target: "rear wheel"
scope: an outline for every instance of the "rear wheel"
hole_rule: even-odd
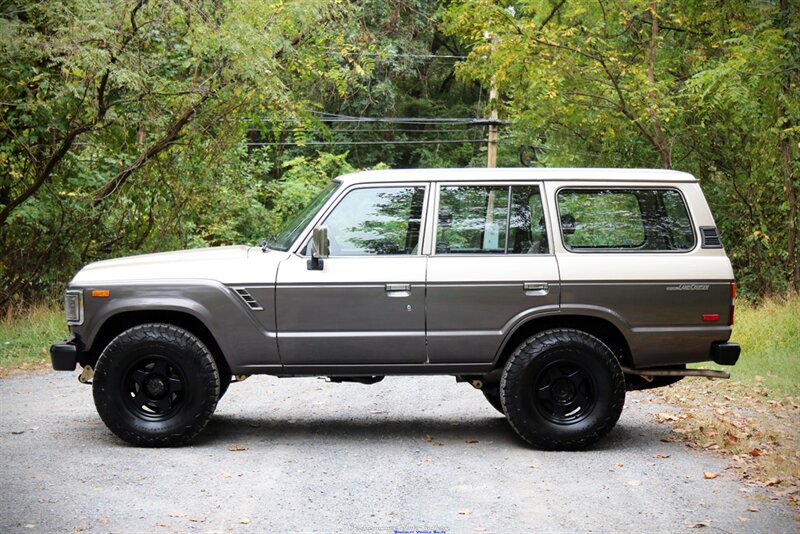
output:
[[[573,450],[585,448],[603,437],[613,428],[620,416],[625,401],[625,379],[617,359],[608,347],[598,339],[584,332],[567,329],[543,331],[523,342],[510,357],[504,369],[499,391],[503,408],[512,427],[525,441],[538,448],[556,450]]]
[[[195,336],[186,330],[168,324],[145,324],[128,329],[112,340],[99,357],[93,379],[93,395],[98,413],[108,428],[123,440],[138,446],[175,446],[187,443],[205,427],[214,411],[220,395],[220,379],[214,359],[207,347]]]

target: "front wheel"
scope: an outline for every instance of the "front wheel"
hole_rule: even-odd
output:
[[[616,358],[609,348],[597,338],[584,332],[570,329],[556,329],[542,332],[523,342],[510,357],[505,367],[500,384],[500,398],[510,424],[517,434],[534,447],[552,450],[575,450],[582,449],[598,441],[614,427],[620,416],[625,401],[625,384],[624,375]]]
[[[213,357],[208,349],[196,336],[181,328],[166,324],[143,324],[125,331],[112,340],[99,357],[93,379],[93,396],[98,413],[108,428],[121,439],[138,446],[177,446],[187,443],[205,427],[214,411],[220,395],[220,377]]]

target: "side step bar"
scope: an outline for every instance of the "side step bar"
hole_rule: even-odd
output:
[[[624,373],[638,375],[645,377],[666,376],[694,376],[705,377],[711,379],[715,378],[726,379],[730,379],[730,373],[726,371],[705,369],[634,369],[623,366],[622,369]]]

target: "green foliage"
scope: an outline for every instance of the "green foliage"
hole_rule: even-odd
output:
[[[745,295],[756,296],[800,288],[798,233],[800,101],[797,66],[800,62],[800,18],[795,1],[734,0],[710,8],[705,1],[625,0],[589,4],[556,0],[424,2],[420,0],[341,2],[337,0],[260,1],[84,0],[7,1],[0,8],[0,307],[58,292],[78,267],[95,259],[164,249],[260,241],[303,207],[329,178],[356,168],[483,166],[487,145],[456,140],[485,138],[486,126],[380,123],[331,123],[320,120],[320,112],[355,116],[443,118],[487,116],[491,106],[514,125],[501,129],[498,165],[518,166],[520,145],[539,146],[539,164],[553,166],[672,167],[692,172],[701,179]],[[488,91],[494,85],[501,97],[489,104]]]
[[[57,340],[66,338],[68,334],[62,310],[54,307],[38,305],[33,307],[18,315],[10,314],[0,321],[0,377],[15,368],[31,369],[37,367],[41,363],[49,364],[49,346]]]
[[[21,1],[6,2],[0,12],[0,111],[0,307],[62,287],[77,268],[91,260],[133,252],[258,240],[279,215],[270,215],[259,201],[266,193],[264,171],[275,164],[251,159],[243,142],[246,117],[274,111],[289,112],[302,100],[303,80],[337,77],[343,68],[326,54],[344,12],[340,5],[324,0],[285,3],[250,0],[192,2],[68,0],[32,3]]]
[[[280,179],[268,183],[263,193],[263,201],[269,210],[269,223],[264,227],[265,231],[264,235],[273,236],[277,233],[283,222],[291,218],[317,196],[324,186],[332,178],[355,170],[346,162],[347,154],[335,155],[327,153],[318,153],[316,157],[312,159],[304,156],[298,156],[284,163],[282,175]]]
[[[523,144],[545,144],[542,164],[557,166],[663,167],[685,169],[699,177],[713,208],[744,292],[753,296],[800,287],[797,239],[798,224],[800,112],[797,71],[800,60],[800,20],[796,3],[737,0],[711,8],[706,2],[623,0],[591,4],[545,0],[519,2],[455,1],[444,10],[444,33],[464,39],[471,47],[469,59],[457,68],[460,79],[498,87],[500,112],[514,120],[513,129]]]

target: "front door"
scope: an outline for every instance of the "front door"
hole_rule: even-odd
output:
[[[276,300],[278,343],[282,363],[287,366],[339,364],[363,365],[424,363],[426,359],[425,328],[425,283],[426,257],[420,254],[421,230],[428,187],[424,185],[397,185],[362,186],[349,190],[324,218],[321,224],[327,226],[330,250],[321,270],[310,270],[308,264],[310,247],[305,246],[280,264],[277,277]]]

